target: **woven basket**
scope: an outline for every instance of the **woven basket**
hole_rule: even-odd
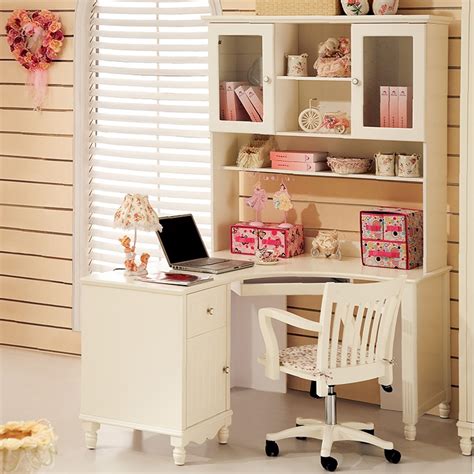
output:
[[[340,0],[256,0],[256,11],[257,15],[276,16],[297,16],[314,15],[329,16],[342,14],[342,9]]]

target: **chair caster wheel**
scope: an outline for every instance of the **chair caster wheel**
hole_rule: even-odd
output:
[[[270,457],[277,457],[279,453],[279,449],[278,444],[274,441],[268,441],[267,439],[266,443],[265,450],[267,456]]]
[[[384,450],[384,454],[386,459],[389,463],[396,464],[398,464],[401,458],[401,453],[398,451],[393,449],[391,450]]]
[[[320,458],[322,467],[327,471],[333,472],[337,469],[338,463],[336,459],[331,457],[322,457]]]
[[[297,440],[301,440],[303,441],[307,440],[307,437],[296,437]],[[303,426],[303,425],[296,424],[296,428],[297,427]]]

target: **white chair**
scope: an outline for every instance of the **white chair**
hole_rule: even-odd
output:
[[[379,283],[356,284],[346,283],[325,283],[320,318],[320,322],[314,322],[280,309],[264,308],[259,311],[259,322],[265,345],[265,357],[259,360],[265,367],[266,376],[276,381],[282,372],[312,381],[312,395],[317,398],[325,396],[325,421],[297,418],[295,427],[276,433],[266,434],[266,455],[277,456],[279,451],[276,441],[288,438],[313,438],[322,440],[321,463],[326,470],[333,471],[337,468],[337,460],[330,456],[333,442],[341,440],[351,440],[367,443],[384,449],[386,459],[391,463],[397,464],[402,456],[394,449],[393,443],[374,436],[374,425],[370,423],[336,423],[336,397],[334,386],[378,378],[379,383],[385,391],[391,392],[394,336],[404,282],[401,278]],[[297,347],[290,347],[280,351],[272,325],[272,319],[317,333],[317,344]]]

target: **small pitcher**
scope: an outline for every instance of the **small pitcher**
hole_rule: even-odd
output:
[[[415,178],[420,176],[420,155],[416,154],[402,154],[397,154],[397,175],[401,177]]]
[[[399,4],[399,0],[374,0],[372,7],[374,15],[395,15],[397,12]]]
[[[376,167],[376,175],[381,176],[395,176],[395,153],[376,153],[374,156]]]
[[[304,53],[300,55],[286,55],[287,61],[287,75],[297,77],[306,77],[308,74],[307,63],[308,53]]]

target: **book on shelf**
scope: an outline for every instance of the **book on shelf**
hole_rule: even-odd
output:
[[[315,152],[293,151],[289,150],[285,151],[275,150],[270,151],[270,159],[273,161],[301,162],[306,163],[326,162],[327,160],[328,152]]]
[[[389,86],[381,86],[380,89],[380,126],[385,128],[390,126],[389,123],[390,112],[389,111]]]
[[[398,101],[399,123],[399,128],[412,128],[412,87],[398,87],[399,103]]]
[[[220,116],[220,120],[225,120],[226,115],[227,103],[226,90],[225,86],[225,82],[220,82],[219,87],[219,100]]]
[[[244,107],[235,92],[237,88],[244,85],[249,85],[245,82],[225,82],[226,98],[226,106],[224,119],[228,121],[246,121],[251,120],[247,113]]]
[[[326,161],[322,162],[300,162],[282,161],[272,160],[271,165],[272,169],[284,170],[295,171],[306,171],[310,172],[327,171],[329,168]]]
[[[262,122],[262,119],[251,102],[248,96],[247,97],[245,86],[240,86],[235,89],[235,93],[246,111],[252,122]]]
[[[150,283],[183,286],[190,286],[201,283],[212,281],[214,279],[210,276],[200,276],[186,273],[182,273],[170,271],[171,272],[161,272],[150,274],[138,278],[139,281]]]
[[[263,88],[260,86],[251,86],[244,90],[250,101],[263,121],[263,114],[264,116],[263,107]]]
[[[389,126],[392,128],[399,128],[399,98],[398,87],[394,86],[390,86],[389,91],[390,96],[389,101],[389,109],[390,113]]]

